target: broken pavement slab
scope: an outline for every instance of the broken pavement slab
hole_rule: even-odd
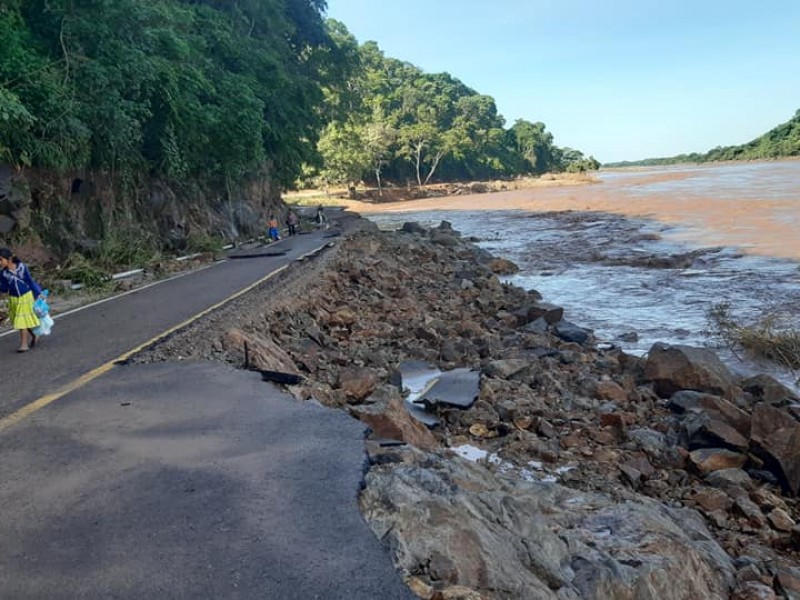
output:
[[[408,393],[404,399],[404,405],[413,418],[430,428],[439,427],[440,421],[436,416],[426,411],[424,407],[416,404],[417,400],[429,390],[439,379],[442,373],[436,366],[425,361],[407,360],[399,364],[395,382],[401,390]]]
[[[414,402],[430,407],[441,406],[465,410],[469,408],[476,402],[479,392],[480,371],[466,368],[460,368],[442,373],[436,382]]]
[[[408,392],[405,403],[406,407],[413,416],[431,428],[439,425],[439,419],[429,411],[438,406],[465,410],[470,408],[477,399],[479,392],[480,371],[463,368],[442,372],[433,364],[423,361],[410,360],[401,362],[398,367],[400,388]]]
[[[263,248],[265,249],[257,249],[237,251],[228,253],[226,258],[233,259],[242,259],[264,257],[279,257],[284,256],[288,253],[289,249],[279,251],[274,249]]]

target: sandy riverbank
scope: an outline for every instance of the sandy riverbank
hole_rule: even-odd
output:
[[[290,204],[311,205],[318,203],[328,205],[339,204],[343,201],[353,201],[379,205],[423,199],[457,197],[473,194],[479,194],[530,189],[557,188],[583,186],[600,182],[595,173],[559,173],[557,174],[546,174],[539,177],[523,177],[514,179],[467,182],[431,183],[421,187],[415,184],[401,187],[390,185],[380,189],[360,186],[355,188],[355,198],[344,188],[314,189],[288,192],[283,195],[284,200]]]

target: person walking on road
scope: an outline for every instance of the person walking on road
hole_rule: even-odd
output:
[[[290,210],[287,216],[287,224],[289,236],[295,236],[298,232],[299,219],[297,215],[294,211]]]
[[[7,248],[0,248],[0,293],[5,293],[9,295],[8,304],[8,318],[12,327],[20,331],[20,344],[17,352],[26,352],[35,345],[37,337],[32,330],[40,325],[39,319],[34,311],[34,302],[41,294],[41,288],[31,276],[29,268]]]

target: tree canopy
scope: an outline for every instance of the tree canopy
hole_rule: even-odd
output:
[[[368,180],[380,186],[383,180],[422,185],[438,177],[443,180],[468,180],[525,175],[567,170],[587,170],[600,166],[594,159],[586,159],[580,152],[559,149],[543,123],[519,120],[508,130],[492,97],[478,93],[448,73],[427,73],[411,64],[384,55],[375,42],[358,43],[342,23],[330,20],[327,25],[339,56],[346,57],[351,68],[349,78],[332,80],[326,88],[324,112],[329,120],[321,135],[319,146],[322,162],[315,175],[327,182],[354,184],[361,180]]]
[[[0,161],[52,169],[92,168],[117,173],[139,173],[178,180],[196,177],[225,183],[264,169],[280,184],[289,184],[297,178],[303,162],[313,160],[323,119],[318,107],[322,101],[320,82],[325,81],[324,58],[332,46],[322,18],[323,0],[5,0],[0,6],[0,154]]]

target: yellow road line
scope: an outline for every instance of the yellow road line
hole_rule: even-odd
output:
[[[290,265],[286,264],[232,295],[157,335],[143,343],[117,357],[86,373],[53,393],[43,396],[0,420],[0,432],[6,430],[32,414],[56,401],[66,395],[76,390],[109,371],[119,362],[124,361],[151,345],[163,339],[254,289],[271,278],[285,270]]]

